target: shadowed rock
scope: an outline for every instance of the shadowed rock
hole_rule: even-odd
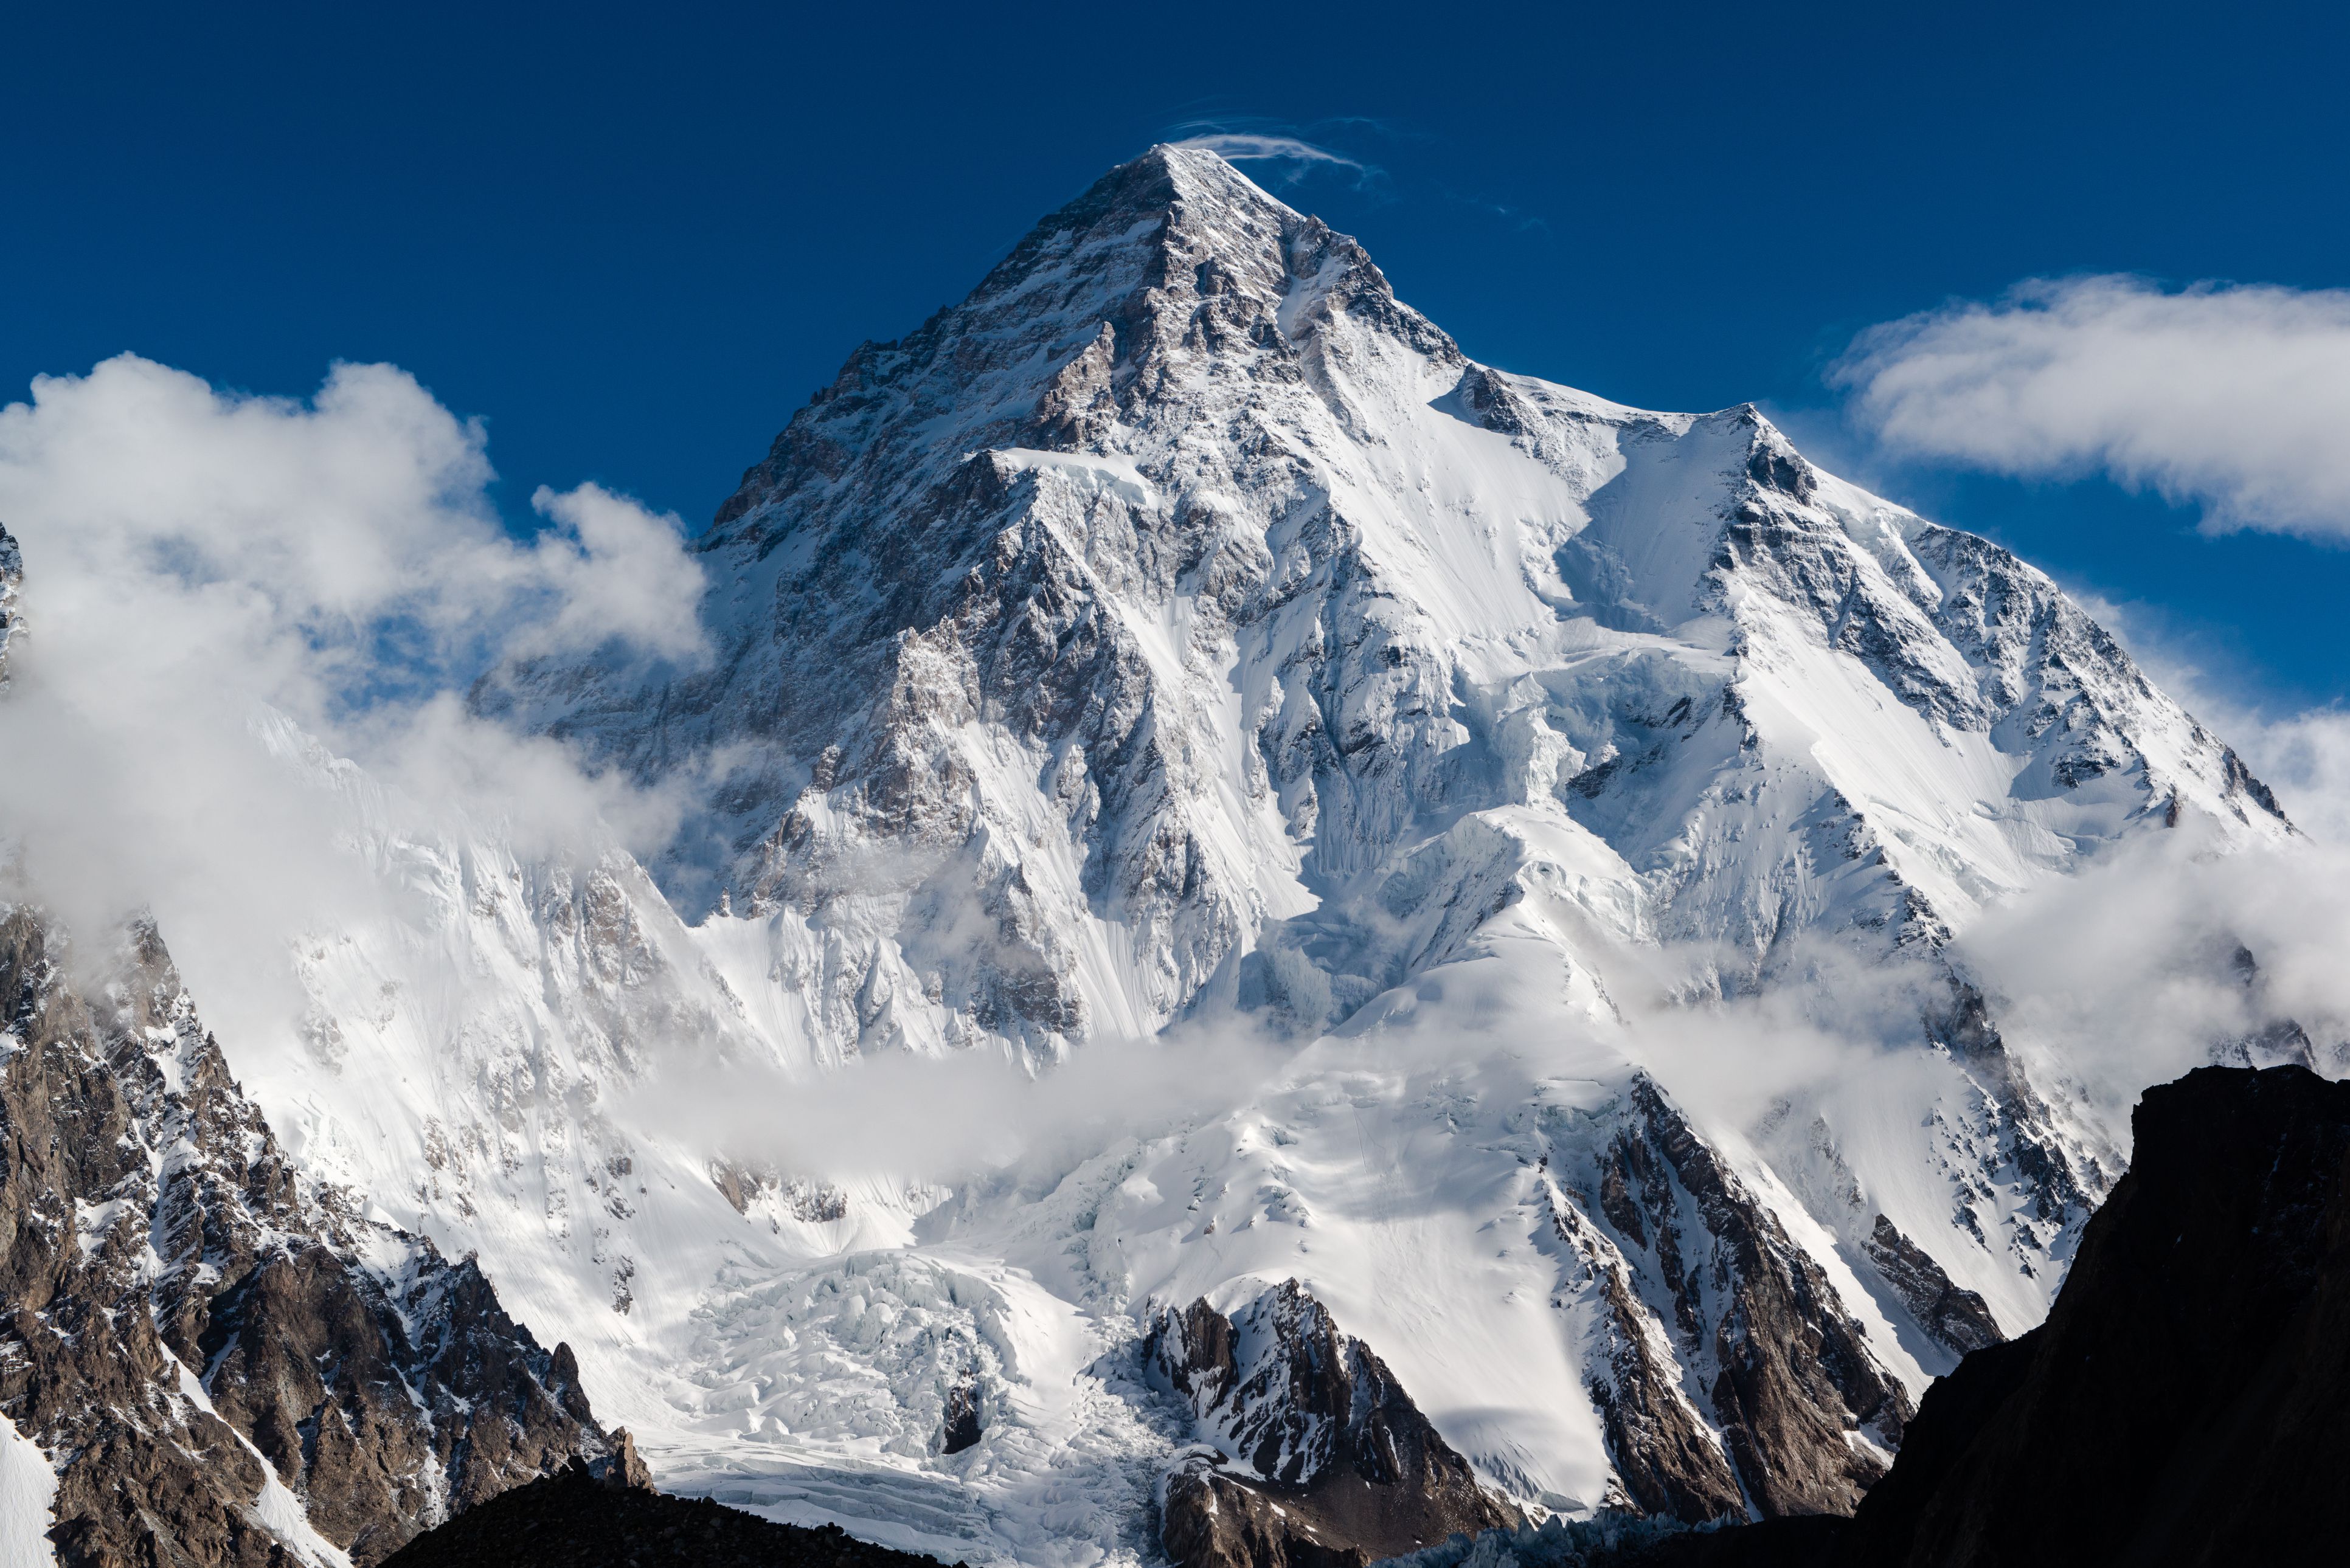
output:
[[[1878,1213],[1864,1249],[1923,1330],[1946,1347],[1962,1355],[2005,1340],[1980,1293],[1958,1287],[1932,1257],[1904,1236],[1887,1216]]]
[[[1292,1279],[1227,1316],[1202,1301],[1160,1315],[1143,1349],[1149,1375],[1191,1410],[1199,1437],[1217,1452],[1191,1455],[1162,1483],[1162,1538],[1170,1556],[1183,1568],[1349,1568],[1442,1541],[1455,1532],[1473,1532],[1516,1521],[1517,1512],[1482,1490],[1467,1461],[1445,1443],[1380,1360],[1361,1340],[1341,1334],[1326,1309]]]
[[[833,1524],[812,1530],[773,1522],[707,1500],[688,1500],[602,1481],[577,1462],[558,1474],[514,1489],[411,1542],[386,1563],[385,1568],[938,1568],[937,1560],[860,1542]]]
[[[1927,1394],[1895,1469],[1865,1501],[1845,1540],[1844,1562],[1870,1568],[1958,1568],[2026,1562],[2188,1565],[2316,1561],[2307,1543],[2350,1533],[2350,1089],[2293,1065],[2261,1070],[2204,1068],[2147,1093],[2134,1115],[2134,1164],[2085,1231],[2077,1260],[2045,1324],[2013,1342],[1973,1354]]]

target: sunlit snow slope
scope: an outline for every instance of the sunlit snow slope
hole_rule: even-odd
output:
[[[2083,1215],[2116,1171],[2109,1133],[2008,1051],[1980,992],[1939,954],[1981,909],[2133,836],[2183,826],[2239,841],[2290,832],[2262,785],[2039,571],[1814,469],[1754,410],[1655,415],[1475,364],[1393,293],[1359,245],[1275,202],[1208,151],[1157,148],[1042,223],[972,295],[898,344],[868,344],[793,421],[702,540],[714,661],[691,670],[611,659],[502,670],[473,701],[698,801],[691,832],[650,868],[610,848],[563,862],[521,858],[492,830],[403,836],[367,782],[282,729],[269,742],[348,804],[354,841],[407,900],[405,918],[305,939],[306,1016],[234,1060],[300,1158],[484,1268],[542,1339],[573,1345],[598,1412],[636,1432],[663,1482],[950,1554],[1044,1565],[1152,1556],[1151,1490],[1192,1429],[1143,1376],[1134,1345],[1158,1310],[1204,1296],[1226,1309],[1292,1276],[1378,1354],[1485,1480],[1526,1507],[1636,1506],[1689,1516],[1845,1508],[1883,1464],[1922,1385],[1978,1337],[2037,1321]],[[868,1096],[866,1158],[812,1135],[824,1085],[910,1056],[1056,1076],[1159,1049],[1231,1075],[941,1168],[921,1145],[958,1107],[902,1071],[903,1111]],[[1868,1065],[1750,1106],[1721,1085],[1771,1077],[1772,1034],[1722,1038],[1723,1000],[1895,967],[1908,987]],[[947,1454],[950,1409],[976,1405],[981,1440]]]

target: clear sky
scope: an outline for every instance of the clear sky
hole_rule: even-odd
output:
[[[1810,6],[459,6],[17,7],[0,54],[8,174],[0,190],[0,401],[129,349],[240,389],[305,397],[335,360],[397,362],[458,412],[485,419],[506,509],[525,527],[533,487],[597,480],[701,526],[785,420],[860,339],[896,337],[968,289],[1034,220],[1149,142],[1217,131],[1292,135],[1354,162],[1245,164],[1286,199],[1362,237],[1402,293],[1485,361],[1664,410],[1762,402],[1820,459],[1944,520],[1988,533],[2124,610],[2126,626],[2238,700],[2287,711],[2350,695],[2347,529],[2318,480],[2296,535],[2196,532],[2211,485],[2182,480],[2178,504],[2116,486],[2098,452],[2025,481],[1981,472],[2016,463],[1883,441],[1824,375],[1864,327],[2042,277],[2136,273],[2167,288],[2218,279],[2320,291],[2350,286],[2350,13],[2338,6],[2040,5]]]

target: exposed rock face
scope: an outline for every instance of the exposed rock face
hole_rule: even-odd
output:
[[[1161,1532],[1166,1551],[1183,1568],[1345,1568],[1515,1521],[1517,1513],[1482,1490],[1469,1464],[1440,1438],[1377,1355],[1359,1340],[1340,1334],[1325,1308],[1292,1281],[1271,1289],[1228,1317],[1202,1301],[1161,1314],[1143,1346],[1149,1371],[1193,1412],[1198,1438],[1215,1448],[1218,1458],[1194,1455],[1165,1478]]]
[[[151,925],[134,924],[94,989],[77,984],[75,959],[37,909],[16,904],[0,913],[0,1409],[58,1466],[53,1538],[65,1563],[262,1563],[380,1560],[422,1528],[582,1454],[608,1466],[617,1451],[592,1417],[567,1347],[546,1352],[506,1315],[473,1262],[448,1262],[424,1241],[358,1219],[341,1193],[306,1187],[227,1070]]]
[[[1691,1381],[1702,1390],[1744,1495],[1763,1516],[1848,1511],[1882,1471],[1911,1411],[1908,1397],[1870,1350],[1822,1270],[1648,1078],[1634,1083],[1627,1118],[1607,1146],[1600,1168],[1596,1207],[1617,1249],[1671,1306],[1667,1329]],[[1710,1518],[1731,1511],[1719,1475],[1705,1462],[1661,1467],[1640,1452],[1697,1453],[1678,1431],[1663,1448],[1642,1438],[1636,1421],[1670,1429],[1672,1404],[1654,1392],[1655,1373],[1620,1379],[1603,1409],[1615,1412],[1619,1470],[1649,1471],[1641,1487],[1687,1518]]]
[[[21,551],[17,542],[4,525],[0,525],[0,690],[5,690],[8,679],[7,656],[11,640],[23,631],[22,611],[19,604],[23,568]]]
[[[1586,1367],[1587,1386],[1604,1426],[1608,1450],[1623,1495],[1612,1500],[1640,1512],[1692,1522],[1745,1515],[1745,1498],[1722,1441],[1684,1387],[1683,1369],[1670,1333],[1645,1306],[1633,1266],[1620,1247],[1590,1220],[1571,1199],[1553,1189],[1551,1206],[1552,1225],[1560,1242],[1583,1262],[1598,1321]]]
[[[1980,1293],[1957,1287],[1939,1263],[1899,1231],[1887,1216],[1877,1214],[1866,1245],[1867,1255],[1920,1325],[1940,1344],[1960,1355],[2003,1342],[2004,1338]]]
[[[774,1207],[810,1224],[821,1224],[842,1220],[848,1212],[848,1196],[836,1185],[785,1176],[765,1163],[713,1160],[711,1179],[738,1214],[748,1215],[754,1207]]]
[[[1893,1472],[1868,1495],[1845,1535],[1842,1561],[1855,1568],[1953,1568],[2019,1563],[2205,1565],[2321,1561],[2350,1531],[2350,1085],[2282,1065],[2264,1070],[2206,1068],[2147,1093],[2136,1112],[2133,1165],[2083,1233],[2079,1256],[2046,1323],[2012,1343],[1977,1352],[1927,1394]]]

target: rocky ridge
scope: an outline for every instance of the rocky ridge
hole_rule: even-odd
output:
[[[112,955],[75,953],[36,908],[15,903],[0,913],[0,1412],[55,1465],[52,1542],[64,1563],[371,1563],[451,1514],[578,1456],[625,1468],[633,1455],[595,1423],[567,1347],[547,1352],[506,1314],[473,1261],[447,1262],[427,1241],[363,1220],[347,1195],[304,1182],[229,1073],[151,925],[134,924]]]
[[[1648,1078],[1639,1077],[1600,1161],[1595,1212],[1608,1232],[1604,1243],[1592,1239],[1592,1212],[1565,1212],[1577,1200],[1560,1191],[1554,1199],[1559,1238],[1606,1271],[1609,1309],[1626,1343],[1639,1343],[1620,1302],[1658,1298],[1671,1303],[1665,1327],[1687,1376],[1702,1389],[1721,1446],[1697,1438],[1681,1407],[1661,1391],[1654,1363],[1637,1354],[1631,1368],[1611,1356],[1608,1377],[1594,1379],[1631,1503],[1692,1521],[1743,1514],[1749,1503],[1763,1516],[1847,1511],[1882,1471],[1912,1409],[1908,1395],[1872,1354],[1827,1277]],[[1648,1441],[1645,1429],[1679,1424],[1671,1442]]]
[[[1451,1536],[1513,1522],[1520,1515],[1481,1488],[1470,1465],[1444,1442],[1386,1366],[1361,1341],[1339,1334],[1326,1311],[1292,1279],[1225,1315],[1201,1301],[1161,1315],[1142,1346],[1146,1367],[1195,1418],[1194,1435],[1211,1451],[1184,1459],[1161,1482],[1161,1536],[1170,1557],[1183,1568],[1240,1568],[1265,1564],[1344,1568],[1413,1550]]]
[[[2350,1453],[2350,1086],[2290,1064],[2257,1070],[2207,1067],[2147,1091],[2137,1109],[2132,1166],[2083,1233],[2079,1256],[2046,1321],[2012,1343],[1974,1354],[1929,1392],[1899,1462],[1844,1532],[1838,1562],[1856,1568],[2004,1563],[2033,1558],[2086,1564],[2320,1561],[2334,1553],[2350,1522],[2339,1474]]]

